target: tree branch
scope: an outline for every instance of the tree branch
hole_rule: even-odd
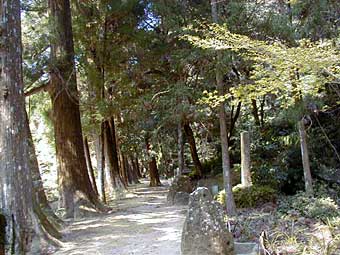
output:
[[[42,91],[46,92],[51,86],[51,83],[48,81],[42,85],[38,87],[33,88],[30,90],[25,92],[24,95],[26,97],[36,94]]]

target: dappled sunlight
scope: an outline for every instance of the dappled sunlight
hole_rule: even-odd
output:
[[[98,221],[97,219],[93,219],[89,220],[86,220],[76,221],[72,224],[73,226],[82,225],[86,225],[91,224]]]
[[[138,224],[154,224],[167,222],[171,220],[172,219],[176,219],[179,217],[178,216],[171,213],[172,212],[167,213],[166,212],[162,213],[157,213],[137,214],[132,214],[134,215],[128,214],[124,216],[118,216],[117,219],[125,219],[129,221],[133,221],[137,223]]]
[[[69,242],[65,242],[61,250],[56,253],[57,255],[82,254],[115,254],[119,255],[142,254],[176,255],[180,253],[180,243],[182,227],[185,216],[186,206],[178,206],[170,207],[165,203],[167,191],[165,187],[157,188],[163,192],[156,192],[154,188],[146,187],[142,184],[135,187],[133,191],[127,192],[125,198],[116,201],[115,206],[120,209],[114,213],[107,215],[101,215],[95,218],[87,219],[75,222],[68,228],[67,233]],[[133,196],[129,196],[132,192]]]
[[[178,241],[179,243],[179,239],[181,235],[181,230],[179,230],[175,228],[171,227],[167,227],[161,228],[156,227],[155,230],[161,231],[163,232],[160,238],[156,239],[159,241]]]
[[[85,224],[85,225],[74,228],[71,230],[88,230],[92,228],[97,228],[102,227],[109,226],[109,224],[99,224],[89,225]]]

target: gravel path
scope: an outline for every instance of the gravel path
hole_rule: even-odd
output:
[[[121,255],[145,254],[162,255],[180,255],[180,244],[182,227],[185,219],[186,207],[172,206],[170,207],[166,205],[166,197],[168,189],[168,185],[161,187],[152,188],[148,187],[147,181],[129,188],[126,198],[116,201],[114,207],[117,211],[113,213],[85,219],[75,222],[66,229],[67,235],[61,249],[53,254],[60,255]]]

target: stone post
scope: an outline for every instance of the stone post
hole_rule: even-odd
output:
[[[241,133],[241,183],[242,185],[247,187],[252,185],[251,179],[250,166],[250,137],[249,132],[245,132],[247,131]]]

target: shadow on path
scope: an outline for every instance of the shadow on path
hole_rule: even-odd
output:
[[[62,248],[54,254],[59,255],[120,255],[146,254],[161,255],[180,255],[180,247],[181,233],[187,207],[173,206],[169,207],[166,203],[166,198],[168,186],[156,187],[154,188],[148,187],[146,182],[130,187],[127,197],[114,202],[114,207],[119,210],[111,214],[102,215],[77,221],[68,227],[64,244]]]

